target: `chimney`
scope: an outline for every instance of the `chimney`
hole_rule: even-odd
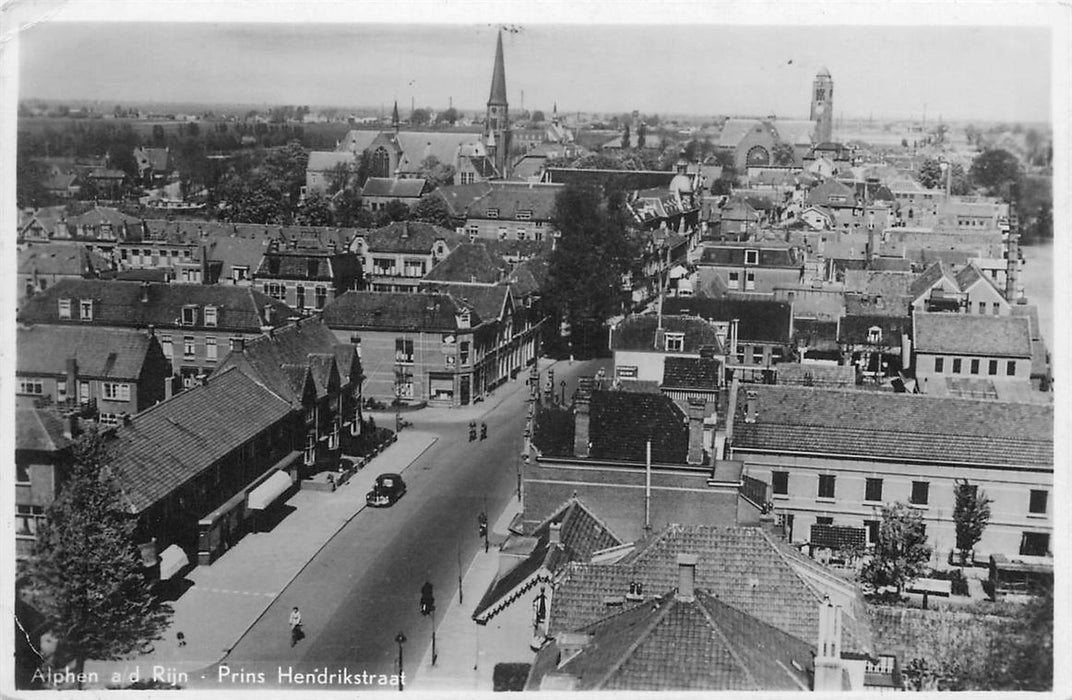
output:
[[[172,375],[164,378],[164,400],[168,400],[173,396],[174,390],[174,383],[175,377]]]
[[[140,289],[140,297],[142,303],[149,303],[149,296],[150,282],[142,282]]]
[[[69,397],[73,398],[77,396],[77,389],[78,367],[77,360],[73,357],[66,358],[66,372],[67,392]]]
[[[827,595],[819,607],[819,626],[816,656],[814,662],[814,691],[842,690],[843,669],[841,659],[841,608],[833,605]]]
[[[231,340],[231,348],[232,350],[240,353],[244,351],[245,337],[236,337]]]
[[[684,602],[691,602],[695,600],[695,575],[698,558],[697,554],[678,554],[677,558],[678,570],[678,588],[676,596],[677,600]]]
[[[274,310],[271,305],[266,305],[263,311],[264,321],[266,326],[271,326],[274,316]]]
[[[63,427],[63,436],[69,440],[72,440],[76,438],[80,432],[78,415],[73,412],[65,415]]]
[[[746,392],[745,415],[745,424],[751,424],[756,423],[758,410],[757,405],[757,392],[753,390],[749,390]]]
[[[705,403],[704,399],[698,398],[689,398],[687,407],[688,423],[688,440],[687,463],[691,465],[700,465],[703,460],[703,439],[704,435],[703,422]]]
[[[561,544],[561,523],[551,523],[549,527],[549,538],[548,543],[552,546]]]
[[[590,417],[590,397],[584,393],[579,393],[575,402],[575,422],[574,455],[579,458],[587,458],[589,455],[590,443],[589,437]]]
[[[738,343],[739,319],[732,319],[730,322],[729,337],[729,349],[728,358],[729,362],[736,362],[736,358],[738,353]]]

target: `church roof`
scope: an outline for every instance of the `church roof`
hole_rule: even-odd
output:
[[[494,67],[488,104],[505,105],[508,103],[506,91],[501,29],[498,34]]]

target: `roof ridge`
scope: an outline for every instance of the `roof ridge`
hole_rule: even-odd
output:
[[[720,625],[715,621],[714,617],[703,602],[702,597],[707,597],[718,600],[716,597],[698,590],[695,600],[697,606],[713,631],[723,642],[725,647],[740,668],[745,674],[755,689],[762,689],[762,688],[730,639],[722,630]],[[736,611],[758,620],[753,616],[733,608]],[[722,601],[717,601],[728,607],[732,607]]]
[[[679,604],[676,595],[661,599],[665,604],[659,606],[650,617],[644,628],[640,631],[615,663],[611,664],[607,671],[593,684],[595,688],[600,688],[633,656],[641,644],[664,619],[668,616],[670,611]],[[635,611],[649,603],[645,601],[631,608],[629,612]],[[623,614],[628,611],[624,610],[618,614]],[[613,619],[611,616],[604,619]]]

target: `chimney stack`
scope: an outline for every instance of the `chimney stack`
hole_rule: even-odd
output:
[[[678,554],[677,559],[679,578],[678,587],[676,598],[682,602],[691,602],[695,600],[695,575],[698,558],[697,554]]]
[[[66,358],[66,372],[67,394],[70,399],[75,400],[77,397],[77,389],[78,367],[77,360],[73,357]]]
[[[748,390],[746,393],[745,416],[745,423],[751,424],[757,422],[757,393],[753,390]]]
[[[150,283],[146,281],[141,283],[140,293],[141,293],[140,299],[142,303],[149,303],[149,295]]]
[[[704,435],[703,422],[706,400],[698,398],[689,398],[687,407],[688,423],[688,440],[687,463],[691,465],[700,465],[703,460],[703,439]]]
[[[63,432],[63,436],[69,440],[72,440],[76,438],[80,432],[78,415],[72,411],[64,417]]]
[[[549,527],[549,545],[559,545],[561,542],[561,523],[551,523]]]
[[[580,392],[577,397],[575,403],[575,422],[574,455],[579,458],[586,458],[589,456],[590,444],[589,436],[590,418],[590,398],[588,394]]]
[[[841,658],[841,608],[833,605],[827,595],[819,607],[819,625],[816,656],[814,662],[814,691],[842,690],[843,669]]]

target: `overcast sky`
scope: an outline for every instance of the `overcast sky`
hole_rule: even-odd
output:
[[[573,111],[767,115],[807,118],[811,79],[825,65],[835,80],[835,115],[847,117],[919,117],[925,108],[929,118],[1048,122],[1051,108],[1051,31],[1044,26],[908,26],[724,25],[716,15],[686,25],[687,15],[658,14],[659,25],[643,24],[644,14],[624,13],[632,25],[515,23],[519,30],[503,34],[510,107],[532,109]],[[451,98],[457,108],[482,110],[488,96],[497,23],[477,22],[479,13],[460,24],[354,23],[352,11],[346,23],[180,23],[43,21],[20,32],[20,97],[113,101],[180,101],[389,107],[396,98],[405,116],[411,103],[443,109]],[[611,18],[621,19],[610,10],[594,19]]]

